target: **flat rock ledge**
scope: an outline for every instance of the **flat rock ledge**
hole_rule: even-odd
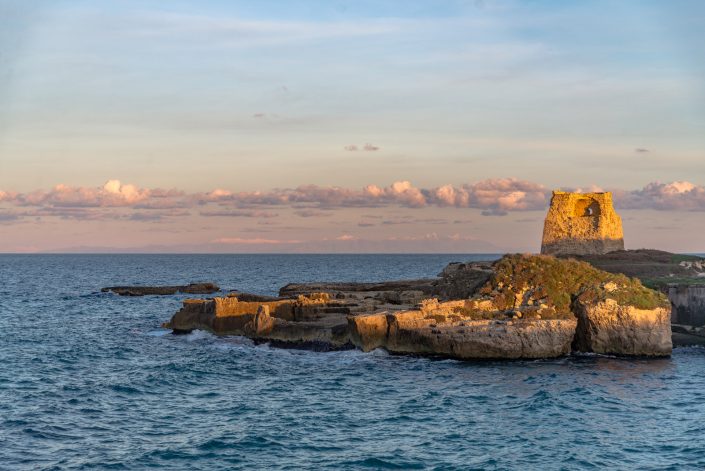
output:
[[[179,293],[192,294],[212,294],[220,291],[220,289],[215,283],[191,283],[187,285],[171,286],[121,286],[105,287],[101,289],[101,292],[112,292],[121,296],[134,296],[157,295],[171,295]]]
[[[210,331],[220,335],[240,335],[273,345],[330,350],[357,348],[367,352],[381,347],[392,353],[437,356],[460,359],[531,359],[560,357],[575,352],[592,352],[611,355],[660,357],[671,355],[670,305],[664,295],[643,287],[638,280],[600,271],[583,262],[559,259],[549,256],[509,255],[491,265],[450,265],[437,280],[360,284],[339,283],[286,286],[278,299],[236,292],[226,297],[184,300],[183,306],[164,326],[179,334],[198,329]],[[474,285],[468,295],[462,280]],[[458,293],[466,295],[463,299],[447,299]]]

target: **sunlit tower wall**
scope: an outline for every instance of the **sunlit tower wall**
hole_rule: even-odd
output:
[[[624,249],[622,221],[619,215],[614,211],[611,192],[589,193],[577,193],[558,191],[553,191],[550,207],[545,220],[542,242],[541,253],[552,255],[588,255],[601,254]]]

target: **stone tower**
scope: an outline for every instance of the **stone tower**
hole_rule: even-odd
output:
[[[597,193],[575,193],[559,191],[554,191],[552,196],[549,210],[545,220],[541,251],[542,254],[559,255],[579,255],[602,254],[618,250],[624,250],[622,223],[620,216],[614,211],[611,192]]]

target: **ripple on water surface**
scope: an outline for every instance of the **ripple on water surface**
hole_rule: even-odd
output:
[[[587,355],[547,361],[497,362],[460,362],[351,351],[323,353],[276,349],[237,337],[220,338],[200,331],[178,337],[159,327],[179,306],[183,296],[128,298],[98,292],[101,286],[137,283],[179,284],[191,281],[213,281],[224,287],[270,294],[286,282],[331,279],[355,281],[434,276],[449,261],[466,260],[467,256],[0,256],[0,333],[0,469],[277,469],[605,469],[696,469],[705,467],[705,348],[677,348],[671,360],[626,360]]]

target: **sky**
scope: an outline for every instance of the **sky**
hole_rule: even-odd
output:
[[[626,248],[656,248],[678,252],[705,252],[705,5],[699,1],[511,1],[507,0],[369,1],[178,1],[0,1],[0,252],[470,252],[539,251],[544,216],[553,190],[612,191],[624,224]]]

